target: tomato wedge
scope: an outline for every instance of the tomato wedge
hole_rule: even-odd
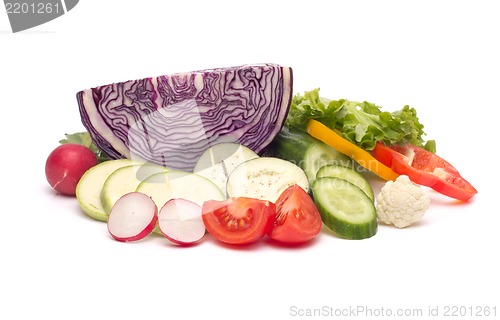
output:
[[[322,226],[321,216],[317,208],[309,195],[299,186],[294,184],[281,193],[276,202],[276,217],[273,226],[268,235],[272,239],[285,243],[300,243],[308,241],[314,238],[320,233]]]
[[[391,146],[387,146],[380,142],[378,142],[372,151],[372,155],[379,161],[391,168],[397,173],[402,175],[406,175],[414,182],[431,188],[447,196],[463,201],[467,201],[475,195],[477,191],[468,181],[464,179],[452,165],[437,155],[422,148],[409,144],[402,146],[395,145]]]
[[[202,218],[207,230],[213,237],[222,242],[229,244],[238,244],[236,245],[249,244],[255,242],[267,234],[273,223],[276,212],[276,207],[273,202],[258,199],[243,197],[234,197],[222,201],[214,200],[205,201],[202,208]]]

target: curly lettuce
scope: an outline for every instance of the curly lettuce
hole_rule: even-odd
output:
[[[425,134],[423,130],[424,126],[418,119],[416,110],[406,105],[400,110],[393,112],[381,111],[381,107],[369,102],[357,102],[344,99],[332,100],[319,96],[319,88],[301,94],[297,94],[293,97],[289,113],[285,123],[287,126],[306,131],[308,119],[314,119],[321,122],[341,135],[346,139],[364,149],[369,151],[373,149],[377,141],[382,141],[389,145],[410,143],[417,146],[422,147],[432,152],[436,151],[435,140],[425,142],[423,138]]]
[[[65,139],[58,140],[60,144],[74,143],[83,145],[89,148],[93,151],[97,158],[99,163],[109,160],[111,159],[93,143],[90,134],[87,132],[79,132],[71,134],[65,134]]]

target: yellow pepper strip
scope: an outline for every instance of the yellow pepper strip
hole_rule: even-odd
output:
[[[358,164],[374,173],[381,178],[385,180],[390,180],[394,181],[399,175],[390,168],[386,166],[374,158],[370,153],[347,140],[320,122],[312,119],[308,121],[307,132],[313,137],[323,142],[333,148],[355,160]]]

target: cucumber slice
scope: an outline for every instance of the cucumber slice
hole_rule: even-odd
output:
[[[226,189],[226,185],[229,174],[240,164],[246,161],[259,157],[254,151],[240,144],[234,143],[220,143],[209,148],[200,156],[194,168],[193,172],[210,180],[216,184],[225,195]]]
[[[245,162],[236,167],[229,176],[226,188],[228,197],[248,197],[275,202],[279,196],[285,189],[291,185],[296,184],[303,188],[307,193],[309,190],[309,184],[307,176],[301,168],[291,162],[277,158],[271,157],[260,157]]]
[[[101,194],[101,200],[104,211],[109,215],[111,208],[117,200],[127,193],[135,191],[140,183],[150,176],[157,173],[167,171],[168,169],[162,166],[154,164],[136,164],[123,167],[116,170],[105,180]]]
[[[374,193],[372,188],[368,181],[359,173],[350,167],[348,167],[337,165],[327,165],[320,168],[317,173],[315,178],[331,177],[343,179],[348,181],[352,183],[364,191],[366,195],[370,198],[370,200],[374,201]]]
[[[340,236],[349,239],[362,239],[371,237],[376,234],[378,226],[377,221],[376,210],[373,202],[365,193],[365,192],[353,184],[343,179],[329,177],[317,178],[312,187],[314,201],[321,215],[324,224],[333,231]]]
[[[89,169],[82,177],[76,187],[76,196],[79,204],[84,213],[96,220],[103,221],[107,221],[108,217],[101,203],[101,194],[105,180],[116,170],[122,167],[142,163],[138,161],[127,159],[120,159],[118,160],[111,160],[103,162]]]

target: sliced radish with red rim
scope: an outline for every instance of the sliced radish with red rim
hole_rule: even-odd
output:
[[[109,232],[113,238],[119,241],[134,241],[141,240],[152,232],[158,219],[158,211],[155,203],[148,195],[138,192],[132,192],[124,195],[115,202],[110,212],[107,224]]]
[[[188,245],[196,242],[203,238],[206,230],[202,218],[202,208],[195,203],[185,199],[179,198],[174,198],[165,203],[165,205],[160,209],[158,221],[159,228],[166,238],[175,243],[181,245]]]

